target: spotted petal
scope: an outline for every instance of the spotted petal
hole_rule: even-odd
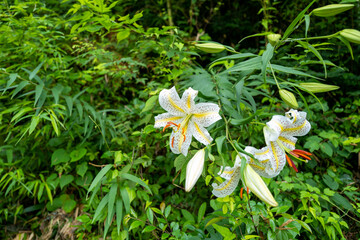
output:
[[[192,110],[195,106],[195,104],[194,100],[198,93],[198,91],[191,88],[191,87],[186,90],[185,91],[182,96],[181,100],[186,107],[188,113],[191,112],[191,108]]]
[[[217,104],[209,103],[200,103],[195,105],[191,112],[194,114],[193,119],[196,123],[205,127],[207,127],[219,120],[221,119],[221,117],[218,112],[219,112],[220,108]]]
[[[174,129],[170,136],[170,148],[173,153],[177,154],[181,153],[185,156],[187,156],[188,150],[192,140],[193,126],[192,124],[186,124],[188,125],[184,126],[184,130],[174,131]]]
[[[159,102],[162,108],[169,112],[171,114],[175,116],[183,116],[187,115],[186,109],[187,111],[187,109],[186,105],[182,102],[177,92],[176,91],[175,87],[170,88],[172,89],[165,89],[160,92],[159,97]]]
[[[235,172],[234,170],[230,177],[230,178],[225,181],[219,185],[215,183],[212,184],[213,189],[212,193],[217,197],[224,197],[230,195],[236,188],[238,184],[241,177],[240,170],[241,172],[241,168],[240,167],[236,167]]]
[[[209,133],[203,126],[199,124],[194,121],[190,120],[189,126],[190,125],[194,126],[193,127],[193,135],[195,138],[197,140],[205,145],[207,145],[211,143],[213,139],[212,138]]]
[[[164,127],[166,126],[168,122],[172,122],[176,124],[180,124],[184,117],[180,116],[175,116],[170,113],[162,113],[164,114],[157,115],[155,118],[155,123],[154,127],[157,128]]]

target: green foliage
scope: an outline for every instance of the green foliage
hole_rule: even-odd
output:
[[[6,1],[0,8],[0,100],[0,229],[0,238],[11,239],[24,236],[21,232],[53,238],[97,239],[101,237],[111,239],[347,239],[359,237],[360,207],[358,164],[360,111],[358,80],[359,47],[338,33],[345,28],[359,28],[360,19],[351,17],[358,13],[358,2],[351,11],[324,19],[310,13],[321,3],[294,1],[290,3],[263,1],[250,3],[245,6],[237,2],[213,1],[105,1],[101,0],[57,1]],[[215,199],[211,197],[211,183],[220,179],[217,174],[221,166],[233,165],[232,158],[247,145],[261,147],[263,124],[275,114],[282,113],[292,102],[279,96],[282,90],[292,95],[300,108],[307,112],[313,130],[299,141],[299,146],[313,153],[315,157],[307,163],[295,162],[301,172],[296,174],[286,167],[277,178],[266,182],[280,206],[271,208],[251,194],[240,197],[239,188],[230,196]],[[199,100],[219,103],[223,120],[208,128],[215,140],[206,150],[205,171],[190,194],[183,191],[187,163],[196,151],[190,151],[187,157],[174,155],[168,148],[169,133],[154,129],[154,116],[163,112],[158,103],[158,92],[173,85],[184,88],[191,87],[199,91]],[[228,45],[217,45],[222,51],[199,52],[192,39],[210,41],[211,37]],[[317,82],[340,86],[339,90],[324,93],[310,90],[300,84]],[[272,32],[282,33],[282,39],[268,44],[265,37]],[[201,144],[193,141],[191,148],[200,150]],[[232,16],[226,9],[234,9]]]

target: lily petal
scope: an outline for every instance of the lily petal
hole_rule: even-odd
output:
[[[195,107],[193,107],[192,112],[194,114],[193,119],[196,123],[205,127],[207,127],[219,120],[221,119],[221,117],[218,112],[219,112],[220,108],[217,104],[209,103],[200,103],[195,105]]]
[[[277,174],[275,176],[282,170],[285,165],[286,161],[285,151],[281,148],[277,142],[270,142],[269,147],[270,152],[270,156],[269,163],[271,164],[271,168],[266,170],[271,175]]]
[[[189,126],[190,125],[194,126],[193,127],[193,134],[194,138],[205,145],[207,145],[211,143],[213,139],[212,138],[209,133],[203,126],[199,124],[194,121],[190,120]]]
[[[231,179],[232,176],[238,167],[240,167],[241,160],[239,156],[237,156],[236,159],[234,166],[232,167],[226,166],[223,170],[223,167],[221,167],[220,171],[218,173],[219,176],[223,178],[228,180]]]
[[[160,114],[155,117],[155,123],[154,127],[157,128],[164,127],[166,126],[168,122],[172,122],[176,124],[180,124],[184,117],[180,116],[175,116],[170,113],[162,113],[164,114]]]
[[[184,111],[187,110],[186,106],[181,100],[177,92],[176,91],[175,87],[170,88],[172,89],[165,89],[160,92],[159,97],[159,102],[162,108],[164,109],[175,116],[186,116],[188,112]]]
[[[185,91],[182,96],[181,100],[186,107],[187,107],[187,111],[190,112],[191,110],[195,105],[195,104],[194,100],[198,93],[198,91],[191,88],[191,87],[186,90]]]
[[[236,167],[235,171],[231,174],[231,177],[219,185],[215,183],[212,184],[213,189],[212,193],[217,197],[224,197],[230,195],[236,188],[238,184],[241,177],[240,170],[241,170],[240,167]]]
[[[297,138],[294,137],[286,134],[281,134],[278,139],[277,141],[278,141],[285,147],[291,151],[295,149],[295,145],[297,141]]]
[[[177,154],[181,153],[185,156],[187,156],[188,150],[192,140],[193,129],[193,125],[189,123],[186,127],[185,125],[183,132],[182,130],[177,131],[173,131],[170,136],[170,148],[173,153]]]

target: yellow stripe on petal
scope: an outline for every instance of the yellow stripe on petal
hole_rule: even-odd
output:
[[[229,175],[233,174],[234,170],[230,171],[224,171],[221,173],[225,174],[229,174]]]
[[[216,112],[205,112],[203,113],[195,113],[194,116],[195,117],[201,118],[204,117],[214,114],[219,114]]]
[[[191,106],[191,94],[189,93],[187,100],[187,106],[190,110]]]
[[[168,95],[168,99],[171,105],[178,110],[184,113],[185,111],[177,105],[176,104],[170,96],[171,95]]]
[[[300,126],[292,128],[288,128],[283,131],[295,131],[303,128],[304,127],[305,127],[307,121],[303,121],[305,122]]]
[[[232,176],[228,181],[226,185],[219,189],[215,189],[218,191],[221,191],[229,187],[229,186],[235,178],[236,177],[238,176],[235,174],[232,175]]]
[[[211,142],[205,135],[201,130],[196,122],[194,122],[194,127],[195,125],[196,130],[205,140],[206,141],[209,143],[211,143]]]
[[[179,116],[177,117],[172,117],[168,118],[155,121],[155,123],[166,122],[174,121],[180,119],[184,117]]]
[[[260,170],[265,170],[265,167],[262,167],[257,165],[253,163],[249,163],[250,166],[251,164],[251,166]]]
[[[254,154],[256,155],[264,155],[268,153],[269,151],[269,149],[266,149],[266,151],[257,153]]]
[[[284,128],[279,122],[275,121],[274,122],[280,127],[281,131],[284,131]]]
[[[289,144],[293,146],[295,146],[295,143],[286,138],[285,138],[281,136],[279,136],[278,140],[279,138],[279,140]]]
[[[276,163],[276,170],[277,170],[279,166],[279,162],[278,157],[276,153],[276,148],[275,150],[274,144],[275,143],[271,142],[270,143],[272,150]]]

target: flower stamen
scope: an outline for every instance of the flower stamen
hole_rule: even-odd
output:
[[[298,170],[291,158],[289,156],[285,155],[286,157],[286,159],[289,165],[297,172],[298,172]]]
[[[180,127],[180,124],[177,124],[173,122],[167,122],[166,126],[163,128],[163,133],[165,130],[166,129],[171,126],[172,126],[172,125],[177,127],[177,131]]]
[[[174,143],[175,137],[172,137],[171,144],[172,147],[174,147]]]

